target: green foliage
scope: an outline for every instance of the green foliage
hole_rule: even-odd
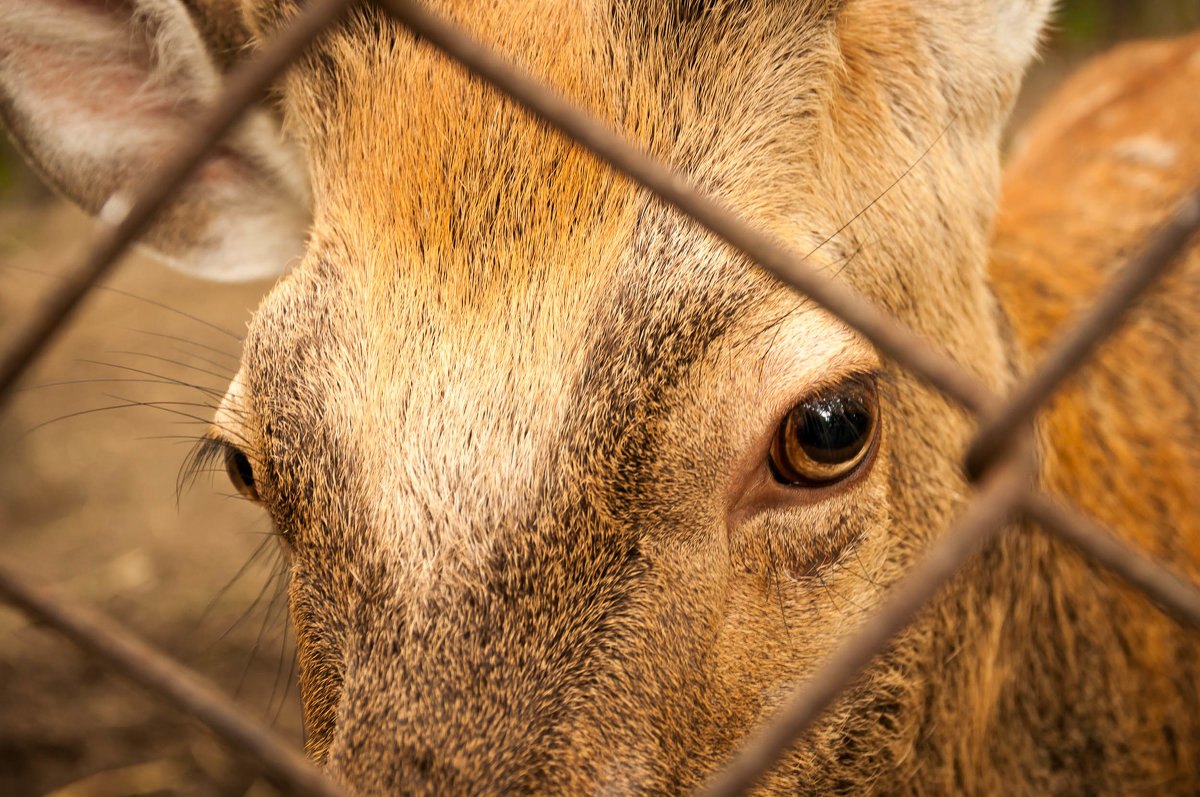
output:
[[[8,192],[14,181],[12,162],[13,154],[9,151],[9,147],[0,147],[0,194],[4,194]]]
[[[1099,50],[1116,41],[1131,38],[1160,35],[1200,28],[1200,0],[1063,0],[1059,16],[1057,45],[1076,52]]]

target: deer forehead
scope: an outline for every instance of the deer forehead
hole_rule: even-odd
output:
[[[399,31],[365,14],[300,69],[287,87],[288,110],[315,163],[315,223],[306,264],[280,286],[259,312],[248,343],[238,411],[260,419],[267,449],[307,523],[337,515],[373,532],[363,546],[400,562],[425,562],[478,549],[565,481],[598,489],[635,465],[652,469],[673,458],[709,463],[695,485],[721,497],[748,443],[810,383],[870,364],[868,350],[840,326],[751,270],[697,228],[648,198],[594,159]],[[567,94],[807,251],[823,242],[817,233],[800,240],[797,230],[834,230],[846,211],[832,208],[804,148],[819,135],[811,120],[824,98],[831,40],[826,14],[807,7],[812,31],[772,45],[769,18],[748,17],[741,33],[694,43],[690,62],[667,62],[665,53],[629,52],[628,20],[610,3],[522,16],[511,6],[474,24]],[[819,252],[832,270],[846,255],[830,245]],[[795,69],[771,68],[782,57]]]
[[[648,473],[685,460],[710,462],[693,482],[697,495],[725,496],[736,471],[769,427],[811,386],[875,364],[862,342],[824,312],[771,284],[703,238],[667,223],[661,237],[647,236],[627,248],[592,291],[556,292],[533,286],[517,299],[481,305],[475,296],[416,284],[386,284],[364,277],[368,270],[331,267],[323,254],[283,282],[259,310],[248,339],[245,365],[229,395],[217,425],[252,424],[284,482],[298,493],[351,502],[332,514],[320,499],[302,524],[313,523],[320,510],[371,531],[364,547],[393,561],[429,564],[440,557],[458,558],[487,548],[500,529],[520,527],[520,518],[539,513],[547,492],[598,494],[636,469]]]
[[[319,53],[294,72],[286,90],[288,112],[313,161],[318,219],[360,242],[382,239],[420,256],[432,248],[466,257],[490,249],[493,241],[569,239],[627,228],[634,192],[604,164],[391,23],[366,13],[355,17]],[[686,26],[664,9],[640,9],[635,2],[605,2],[559,4],[501,3],[464,15],[462,22],[476,34],[580,106],[725,197],[757,212],[756,204],[779,204],[780,187],[802,185],[803,151],[824,101],[835,45],[826,10],[792,9],[789,35],[777,35],[784,24],[769,13],[737,8],[727,25]],[[570,258],[540,257],[522,261],[573,269]],[[410,261],[434,260],[448,266],[446,258],[411,257]]]
[[[840,53],[830,4],[810,3],[789,12],[803,21],[772,19],[789,4],[735,7],[736,24],[688,27],[676,20],[655,34],[656,11],[633,15],[631,2],[597,2],[531,11],[521,3],[498,4],[466,20],[476,33],[649,151],[680,169],[735,210],[793,241],[800,230],[833,231],[868,206],[872,217],[846,231],[847,246],[871,238],[867,261],[891,247],[894,263],[928,262],[935,270],[952,261],[940,251],[980,237],[977,230],[947,229],[975,224],[966,213],[912,215],[912,206],[973,202],[973,182],[945,177],[959,172],[954,145],[936,146],[942,127],[888,108],[889,98],[904,94],[881,78],[874,57]],[[473,306],[502,305],[535,294],[547,306],[584,303],[611,283],[625,253],[658,222],[662,210],[611,169],[392,24],[363,12],[294,72],[284,94],[291,127],[307,148],[314,185],[314,250],[331,252],[330,266],[362,272],[352,278],[371,280],[375,305],[387,308],[414,295],[458,296]],[[896,282],[895,270],[855,267],[851,282]],[[865,293],[885,295],[890,287],[866,285]],[[903,173],[903,183],[889,189],[889,182]],[[971,171],[987,177],[990,165]]]
[[[262,424],[265,449],[304,524],[333,516],[391,535],[364,547],[393,550],[400,561],[428,561],[450,539],[485,539],[565,479],[597,488],[633,467],[653,470],[674,457],[705,464],[696,484],[718,496],[739,452],[728,419],[743,418],[748,434],[759,434],[779,407],[763,399],[772,382],[755,382],[760,369],[712,367],[723,357],[762,357],[765,351],[737,343],[796,309],[797,300],[578,148],[478,83],[397,26],[363,10],[293,73],[284,94],[291,127],[307,147],[314,176],[314,225],[305,265],[282,284],[259,312],[248,344],[243,386],[250,406],[239,409]],[[951,272],[980,232],[932,213],[911,217],[910,202],[937,205],[966,190],[933,167],[911,175],[878,205],[880,162],[894,175],[914,163],[917,134],[926,146],[936,134],[833,110],[840,92],[856,91],[851,109],[886,101],[867,56],[840,72],[831,4],[805,4],[783,38],[770,34],[785,6],[739,6],[737,24],[681,27],[674,18],[656,35],[654,13],[637,18],[621,3],[581,4],[534,13],[515,3],[498,5],[470,21],[476,32],[747,215],[808,252],[829,233],[870,203],[872,242],[850,281],[878,284],[866,293],[905,300],[916,281]],[[854,370],[871,356],[827,318],[802,313],[814,326],[784,336],[797,377],[774,401],[790,401],[820,371]],[[931,328],[946,328],[944,307],[923,310]],[[820,253],[833,270],[847,255],[829,246]],[[417,526],[428,530],[417,539],[402,530]]]

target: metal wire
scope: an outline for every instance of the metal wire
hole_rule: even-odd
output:
[[[114,267],[120,257],[147,228],[213,148],[304,49],[336,20],[352,0],[315,0],[263,50],[232,73],[218,101],[199,118],[196,129],[147,180],[116,224],[104,224],[81,262],[6,351],[0,365],[0,410],[16,384],[98,281]],[[19,576],[12,567],[0,563],[0,597],[105,661],[134,682],[195,717],[259,766],[270,779],[291,794],[309,797],[342,797],[345,793],[264,724],[247,715],[215,687],[102,616],[39,590]]]
[[[912,618],[1010,516],[1030,487],[1033,459],[1026,455],[1008,459],[986,475],[982,490],[948,531],[942,535],[912,571],[890,591],[882,605],[790,697],[773,721],[748,741],[736,757],[702,790],[703,797],[729,797],[746,793],[804,733],[820,715]]]
[[[812,299],[868,338],[880,351],[985,420],[970,450],[968,466],[982,490],[912,571],[887,596],[879,609],[786,702],[781,714],[751,738],[735,760],[710,784],[707,795],[742,794],[762,777],[984,541],[1014,513],[1022,513],[1143,592],[1181,623],[1200,629],[1200,589],[1125,544],[1077,511],[1031,489],[1029,458],[1011,443],[1060,383],[1078,368],[1187,245],[1200,223],[1200,191],[1190,197],[1144,252],[1049,353],[1041,367],[1003,405],[964,369],[843,284],[823,276],[796,253],[693,186],[687,178],[639,150],[620,135],[455,26],[410,0],[376,0],[377,4],[418,35],[665,202],[677,208],[775,278]],[[311,0],[303,14],[269,47],[231,77],[226,91],[196,131],[146,183],[117,225],[102,229],[81,264],[6,353],[0,364],[0,408],[15,384],[90,290],[177,191],[209,151],[303,49],[334,21],[350,0]],[[330,795],[342,793],[213,688],[107,620],[35,589],[0,563],[0,595],[212,727],[220,736],[254,757],[279,785],[297,794]]]
[[[188,713],[212,729],[217,735],[257,764],[270,781],[289,793],[306,797],[345,797],[345,792],[326,777],[301,754],[204,679],[150,646],[111,620],[85,607],[73,606],[66,600],[38,588],[22,577],[11,564],[0,561],[0,596],[29,616],[47,625],[81,648],[95,655],[142,687]]]
[[[686,214],[773,277],[821,305],[869,339],[883,353],[918,374],[950,398],[978,414],[992,403],[982,385],[949,357],[925,344],[921,339],[844,284],[825,277],[806,262],[807,258],[790,250],[770,234],[763,232],[715,199],[697,190],[686,177],[638,149],[607,125],[561,97],[556,91],[525,73],[485,45],[411,0],[376,0],[378,4],[417,34],[461,63],[464,67],[508,96],[668,204]]]
[[[1141,591],[1181,624],[1200,631],[1200,590],[1161,564],[1119,540],[1104,528],[1080,513],[1044,494],[1032,493],[1023,500],[1021,510],[1031,520],[1053,530],[1055,534],[1095,562]]]
[[[17,383],[99,280],[109,273],[124,252],[147,230],[160,211],[178,194],[187,179],[251,106],[260,100],[277,77],[294,62],[298,55],[336,20],[352,0],[313,0],[298,17],[255,57],[243,63],[228,78],[220,98],[197,120],[195,132],[180,144],[162,166],[152,172],[136,195],[128,199],[128,210],[121,209],[126,199],[117,194],[106,206],[119,220],[100,220],[96,237],[78,266],[66,278],[11,345],[0,362],[0,411]]]
[[[1083,364],[1102,342],[1115,333],[1122,318],[1155,283],[1175,264],[1200,227],[1200,185],[1180,203],[1168,222],[1153,235],[1139,257],[1125,267],[1082,316],[1044,355],[1041,365],[995,413],[985,417],[975,439],[969,448],[966,460],[968,475],[976,479],[1004,450],[1019,428],[1028,423],[1062,383]]]
[[[884,353],[921,376],[948,396],[978,414],[998,414],[997,403],[973,377],[946,356],[933,349],[845,286],[820,276],[798,256],[692,186],[686,178],[638,150],[602,122],[565,100],[548,86],[532,78],[485,45],[411,0],[377,0],[377,4],[468,69],[631,179],[692,218],[759,267],[825,307],[874,343]],[[1116,568],[1119,576],[1134,577],[1127,565],[1139,557],[1099,557],[1113,536],[1082,516],[1053,503],[1054,511],[1038,511],[1037,520],[1048,530],[1063,537],[1085,552],[1096,553],[1099,564]],[[1159,601],[1190,626],[1200,626],[1200,590],[1142,556],[1137,581],[1163,596]],[[770,743],[733,765],[741,770],[740,783],[752,782],[772,767],[788,746]],[[1108,328],[1092,324],[1073,345],[1070,357],[1083,359]],[[765,739],[796,738],[787,713],[772,724],[777,734],[759,737]],[[1125,308],[1103,308],[1104,317],[1119,317],[1140,292],[1119,289]],[[1185,204],[1177,220],[1188,223]],[[1164,268],[1152,262],[1139,272]],[[1037,510],[1047,509],[1038,501],[1028,505]],[[1169,246],[1154,246],[1150,251],[1169,251]],[[838,689],[832,688],[827,698],[832,701]],[[862,660],[849,675],[866,665]]]

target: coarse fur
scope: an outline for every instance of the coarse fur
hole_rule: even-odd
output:
[[[252,321],[241,368],[216,418],[214,434],[249,458],[256,489],[287,550],[311,755],[358,794],[555,793],[684,793],[699,787],[869,613],[972,497],[959,464],[974,421],[821,310],[790,292],[370,8],[356,8],[287,75],[274,108],[308,175],[273,181],[310,186],[312,223],[302,260],[268,295]],[[1082,76],[1034,127],[1007,180],[994,244],[1001,130],[1049,9],[1043,0],[507,1],[433,5],[889,311],[1002,394],[1172,204],[1200,163],[1196,104],[1179,101],[1196,72],[1198,40],[1131,49]],[[1105,574],[1032,528],[1012,527],[965,569],[821,719],[760,787],[770,794],[1193,794],[1200,786],[1197,642]],[[1040,432],[1043,482],[1194,578],[1200,551],[1193,484],[1200,469],[1196,254],[1050,408]],[[879,384],[882,434],[855,477],[821,488],[782,487],[769,474],[766,454],[781,419],[798,401],[853,378]],[[240,31],[262,41],[297,12],[290,1],[243,0],[235,23],[203,5],[133,0],[105,7],[125,25],[171,7],[229,52]],[[53,123],[26,99],[5,120],[63,190],[89,205],[97,170],[26,136]],[[133,65],[166,86],[181,71],[149,46]],[[229,190],[254,196],[272,183],[231,169]],[[30,82],[0,58],[5,105]],[[24,15],[0,3],[0,31]]]

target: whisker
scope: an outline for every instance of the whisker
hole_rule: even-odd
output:
[[[864,562],[862,561],[860,553],[856,544],[852,549],[853,554],[861,569],[861,573],[856,575],[867,583],[877,588],[882,586],[877,580],[872,577]],[[853,572],[848,567],[846,572]]]
[[[18,393],[57,387],[87,384],[137,383],[144,384],[153,384],[175,386],[198,387],[193,385],[181,385],[177,382],[164,378],[98,378],[94,378],[59,381],[25,386],[13,389]]]
[[[99,283],[92,286],[92,290],[104,291],[127,297],[176,314],[229,336],[240,343],[242,340],[241,336],[219,325],[161,302],[120,289],[106,284]],[[64,281],[67,276],[49,273],[27,267],[8,264],[0,264],[0,268],[32,274],[43,278]]]
[[[216,425],[211,418],[203,417],[171,408],[178,406],[200,407],[211,410],[217,409],[212,405],[194,402],[170,401],[138,401],[111,394],[106,394],[110,398],[127,401],[127,406],[138,406],[151,408],[209,426]],[[222,432],[248,446],[248,442],[243,436],[231,429],[218,425]]]
[[[130,366],[83,358],[78,358],[77,362],[139,374],[164,380],[182,386],[192,388],[219,398],[224,398],[225,391],[189,382],[168,376]]]
[[[18,439],[23,440],[37,431],[49,425],[74,418],[102,412],[120,409],[127,409],[134,405],[127,402],[120,404],[91,408],[61,415],[36,425],[22,433]]]
[[[201,343],[182,336],[175,335],[137,328],[125,327],[127,331],[168,340],[184,343],[219,355],[235,362],[240,362],[240,355],[228,352],[213,346]]]
[[[835,597],[851,605],[860,612],[865,612],[864,607],[835,590],[830,586],[822,574],[818,572],[814,576],[830,598],[831,603],[836,607],[836,602]]]
[[[275,591],[269,602],[253,646],[243,665],[241,674],[234,692],[235,697],[240,697],[245,686],[247,676],[254,661],[257,657],[266,632],[272,621],[281,597],[284,597],[285,590],[276,588],[275,583],[279,580],[280,574],[278,570],[271,578],[269,583]]]
[[[209,645],[207,650],[211,650],[218,644],[224,640],[239,626],[246,620],[260,603],[271,588],[277,577],[277,573],[273,573],[270,577],[266,579],[253,600],[244,612],[243,612],[215,639]]]
[[[112,398],[124,399],[132,405],[150,407],[161,409],[178,406],[215,410],[217,406],[206,402],[173,400],[143,400],[131,399],[113,394],[103,394]],[[204,423],[209,423],[208,419],[200,416],[183,413],[167,409],[165,410]]]
[[[731,345],[731,351],[738,353],[742,352],[756,340],[773,329],[777,338],[779,326],[789,318],[809,306],[812,301],[807,297],[798,297],[795,305],[781,312],[769,321],[742,336],[741,340]],[[848,256],[842,258],[832,276],[836,277],[845,271],[857,258],[864,248],[869,242],[861,242]],[[767,348],[763,358],[774,347],[774,340]]]
[[[865,246],[869,243],[874,243],[879,239],[876,237],[867,241],[859,242],[854,250],[847,256],[833,273],[831,277],[835,278],[840,276],[851,265],[855,262]]]
[[[841,259],[836,268],[829,277],[832,279],[841,276],[857,259],[867,244],[877,242],[878,237],[873,237],[868,240],[858,242],[856,246],[852,252]],[[797,305],[796,311],[811,306],[812,302],[811,298],[807,296],[801,296]]]
[[[943,139],[959,118],[959,111],[955,113],[939,133],[920,155],[889,185],[878,195],[834,232],[810,251],[804,258],[809,258],[839,235],[876,205],[904,180],[932,151]]]
[[[777,560],[774,554],[769,534],[765,536],[767,551],[771,566],[771,572],[775,585],[781,618],[784,625],[789,645],[792,645],[792,640],[790,628],[786,615],[782,591],[781,579],[780,579]]]
[[[287,650],[289,658],[286,672],[287,676],[284,684],[284,689],[271,720],[272,727],[277,725],[288,698],[296,681],[296,671],[298,651],[291,634],[291,624],[284,622],[283,633],[281,637],[281,656]]]
[[[154,402],[134,401],[110,394],[103,394],[109,398],[115,399],[123,403],[90,408],[61,415],[37,424],[23,432],[17,439],[23,440],[40,430],[50,425],[70,419],[103,412],[140,407],[146,407],[181,416],[195,422],[208,426],[212,425],[212,420],[173,409],[166,405],[197,406],[212,409],[211,405],[200,404],[192,402]],[[223,428],[221,430],[233,437],[241,438],[235,431]]]
[[[286,632],[287,624],[286,620],[288,604],[286,597],[282,604],[281,616],[284,621],[282,625],[284,631],[279,636],[280,641],[278,659],[274,681],[266,709],[270,711],[280,687],[280,682],[285,679],[284,665],[287,660],[288,641]],[[291,673],[289,669],[286,673],[286,679],[290,681]],[[281,590],[281,596],[286,596],[286,584],[284,584],[285,589]]]
[[[216,372],[178,360],[158,355],[148,353],[125,350],[113,350],[107,353],[114,354],[119,354],[156,360],[216,377],[227,382],[232,379],[232,374]]]
[[[197,619],[195,628],[197,632],[219,602],[228,592],[249,570],[258,559],[268,550],[272,540],[268,538],[259,543],[249,557],[245,560],[234,574],[208,603]]]
[[[170,347],[173,352],[181,356],[202,362],[222,369],[229,368],[227,364],[194,352],[188,350],[182,346],[177,345]],[[228,378],[232,379],[232,375]]]

